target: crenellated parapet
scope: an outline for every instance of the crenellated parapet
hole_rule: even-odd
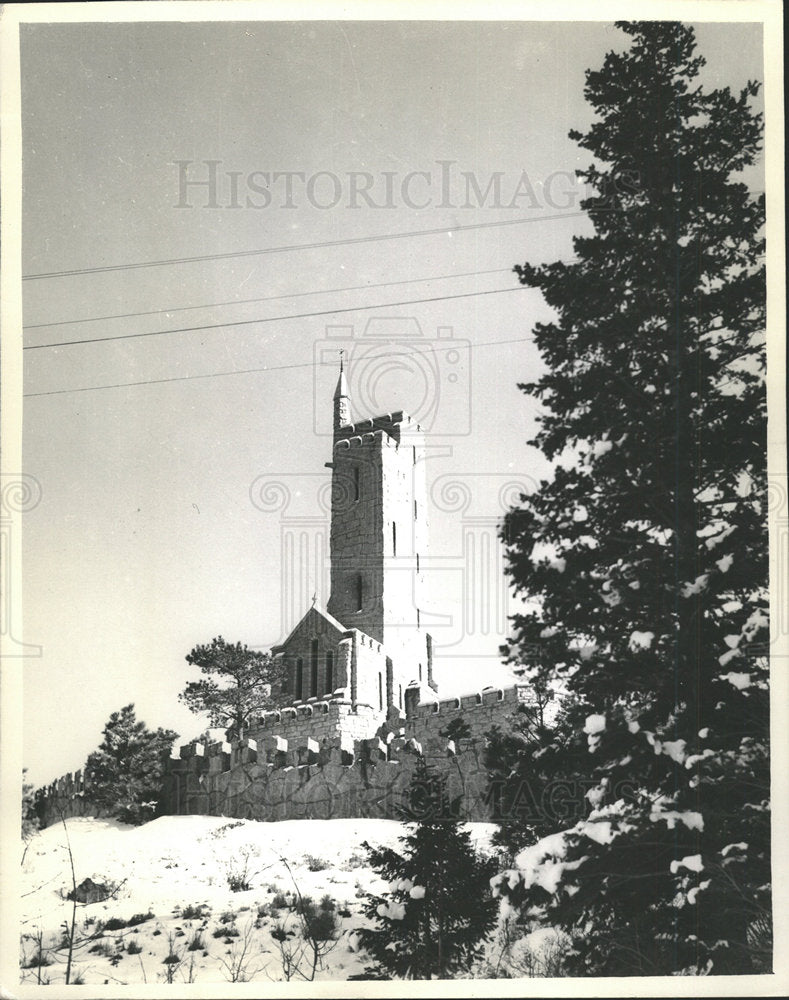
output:
[[[90,795],[90,776],[88,772],[78,770],[61,776],[50,783],[37,789],[34,794],[34,809],[43,828],[61,820],[77,816],[102,816],[107,814],[101,810],[92,799]]]
[[[491,820],[491,805],[484,762],[485,733],[513,713],[529,696],[525,684],[437,699],[429,688],[416,686],[407,692],[405,714],[392,711],[386,724],[369,729],[380,716],[372,711],[360,713],[341,701],[319,702],[266,713],[243,739],[206,745],[192,744],[181,748],[179,760],[171,761],[168,812],[201,813],[267,820],[372,816],[397,819],[407,798],[417,759],[423,757],[447,776],[452,797],[459,795],[466,820]],[[353,719],[358,724],[357,735],[349,730]]]
[[[167,814],[223,815],[264,820],[357,817],[398,818],[407,799],[417,761],[421,756],[447,777],[451,797],[459,796],[464,819],[486,821],[492,818],[491,794],[484,765],[485,733],[502,723],[530,698],[527,684],[488,688],[439,699],[427,685],[414,685],[406,691],[403,713],[392,707],[384,724],[378,711],[340,698],[317,699],[262,714],[241,738],[211,742],[195,741],[180,747],[177,757],[169,759],[160,810]],[[62,817],[102,815],[90,798],[90,775],[79,771],[65,775],[36,792],[36,811],[46,826]]]
[[[365,435],[383,432],[395,440],[395,444],[399,442],[403,430],[420,432],[421,428],[405,411],[396,411],[389,413],[361,420],[355,423],[346,424],[338,428],[334,441],[360,439]]]

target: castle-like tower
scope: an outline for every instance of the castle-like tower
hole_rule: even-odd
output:
[[[401,410],[352,423],[347,380],[342,363],[333,401],[333,455],[328,465],[332,475],[330,546],[330,595],[326,611],[314,605],[275,654],[283,659],[287,677],[286,696],[293,704],[334,697],[371,710],[382,721],[392,710],[403,711],[407,687],[435,687],[432,674],[432,639],[423,626],[424,569],[428,535],[422,428]]]

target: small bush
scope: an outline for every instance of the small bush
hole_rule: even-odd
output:
[[[127,946],[127,953],[131,955],[140,954],[143,950],[142,946],[134,940],[130,940]]]
[[[322,898],[320,902],[320,909],[324,911],[334,911],[336,908],[336,903],[329,894],[325,894]]]
[[[152,932],[152,936],[158,936],[162,933],[161,929],[157,928]]]
[[[315,941],[331,941],[336,937],[338,926],[337,916],[333,911],[322,910],[304,914],[305,929],[305,936]]]
[[[277,892],[270,904],[272,910],[277,910],[285,908],[288,906],[288,901],[286,897],[282,892]]]
[[[112,931],[124,929],[128,926],[128,922],[121,918],[113,917],[108,919],[104,925],[104,929],[108,931]]]
[[[279,922],[271,928],[270,933],[273,939],[279,942],[284,942],[288,935],[285,927],[282,922]]]
[[[27,969],[51,966],[53,963],[53,959],[44,951],[38,950],[26,961],[22,964],[22,968]]]
[[[304,858],[309,871],[314,872],[323,871],[330,867],[328,862],[321,858],[312,855],[308,855]]]
[[[222,926],[218,926],[213,932],[212,936],[217,939],[225,937],[225,928]]]
[[[344,906],[339,908],[337,912],[340,917],[346,918],[351,916],[351,912],[349,908]]]
[[[301,914],[308,915],[314,913],[316,908],[313,898],[308,895],[302,895],[297,899],[295,907],[296,911]]]
[[[189,904],[181,910],[180,916],[182,920],[202,919],[203,915],[204,904],[195,905]]]
[[[249,891],[252,887],[249,879],[246,874],[231,869],[227,874],[227,884],[231,891],[236,892]]]
[[[180,956],[170,953],[163,960],[163,964],[171,965],[180,963],[181,959]]]
[[[110,942],[101,941],[94,945],[89,950],[90,953],[94,953],[105,957],[112,958],[115,953]]]
[[[126,926],[131,928],[139,925],[149,920],[153,919],[155,915],[151,910],[146,913],[139,913],[135,914],[126,921]]]
[[[204,943],[201,931],[195,931],[187,946],[187,950],[190,952],[201,950],[204,948]]]
[[[269,913],[269,909],[266,904],[262,904],[257,907],[257,914],[258,918],[263,918],[267,917]]]
[[[236,918],[236,913],[231,910],[226,911],[220,916],[219,921],[222,924],[234,923]]]

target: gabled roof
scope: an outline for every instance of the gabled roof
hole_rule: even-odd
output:
[[[279,651],[288,646],[295,636],[306,628],[312,632],[321,631],[332,630],[341,634],[347,632],[347,628],[320,606],[316,604],[309,609],[287,637],[283,643],[273,647],[271,651]],[[323,627],[318,627],[319,621]],[[311,620],[313,624],[309,625]]]

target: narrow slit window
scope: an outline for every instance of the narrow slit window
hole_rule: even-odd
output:
[[[359,466],[354,466],[354,500],[359,502],[360,498],[360,470]]]
[[[333,651],[327,651],[325,655],[325,689],[327,694],[331,694],[334,690]]]
[[[418,502],[414,499],[413,506],[413,512],[414,520],[416,520],[418,516]]]
[[[299,657],[296,662],[296,675],[295,694],[297,700],[301,700],[303,695],[303,660]]]
[[[312,696],[317,696],[318,690],[318,639],[313,639],[311,643],[311,685],[310,692]]]
[[[362,575],[358,573],[356,580],[356,594],[357,610],[361,611],[363,607],[363,582]]]
[[[416,447],[412,445],[412,464],[416,465]]]
[[[421,661],[419,664],[419,675],[418,673],[420,683],[422,682],[423,676],[423,667]]]
[[[397,531],[396,524],[394,521],[392,524],[392,546],[393,556],[397,556]]]
[[[399,685],[399,698],[398,705],[401,710],[402,710],[403,706],[403,692],[402,685]]]
[[[416,570],[418,574],[420,571],[420,560],[419,553],[416,553]]]
[[[379,671],[378,678],[378,688],[379,710],[383,711],[383,682],[382,675]]]
[[[419,630],[420,626],[420,612],[419,608],[416,609],[417,623],[417,627]]]

